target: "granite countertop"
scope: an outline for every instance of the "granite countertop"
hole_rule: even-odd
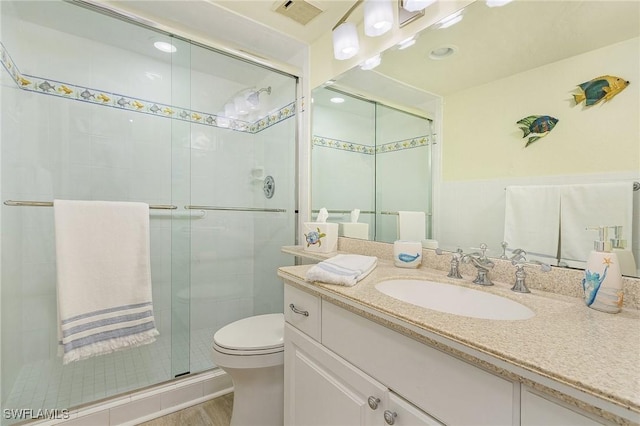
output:
[[[356,311],[363,308],[393,318],[396,327],[406,326],[407,333],[416,328],[460,344],[556,382],[606,401],[622,409],[628,422],[640,422],[640,310],[626,309],[617,314],[608,314],[587,308],[581,299],[537,290],[525,295],[510,291],[511,284],[496,282],[492,287],[483,287],[470,283],[473,277],[465,276],[465,280],[455,280],[447,277],[445,272],[422,267],[418,269],[403,269],[394,267],[392,261],[379,259],[377,268],[367,277],[352,287],[304,281],[306,272],[312,265],[281,267],[278,272],[279,276],[327,299],[345,303]],[[423,279],[459,285],[496,294],[519,302],[535,312],[535,317],[524,320],[493,320],[472,318],[444,313],[416,306],[390,297],[375,289],[375,284],[383,280],[396,278]]]

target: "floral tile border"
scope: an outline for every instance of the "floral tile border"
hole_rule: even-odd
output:
[[[4,45],[0,41],[0,61],[20,89],[38,93],[71,99],[94,104],[167,118],[232,130],[241,132],[256,133],[261,131],[295,115],[297,106],[295,101],[281,108],[254,122],[232,119],[205,112],[145,100],[115,93],[43,78],[21,73],[10,56]]]
[[[376,147],[376,153],[381,153],[397,151],[408,149],[416,148],[430,145],[432,142],[432,137],[428,135],[420,136],[414,138],[408,139],[387,143]]]
[[[431,143],[431,136],[421,136],[414,138],[392,142],[375,147],[319,136],[312,136],[312,144],[315,146],[325,147],[340,150],[360,153],[370,155],[377,153],[382,153],[391,152],[420,147],[427,146]]]

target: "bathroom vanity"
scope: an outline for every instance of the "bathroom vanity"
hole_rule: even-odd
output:
[[[536,312],[532,318],[521,320],[498,320],[473,318],[430,310],[388,296],[374,288],[377,283],[390,278],[428,280],[477,289],[469,280],[451,280],[445,272],[424,267],[414,270],[398,270],[390,260],[379,259],[378,267],[366,278],[352,287],[306,282],[304,278],[310,265],[283,267],[277,272],[285,284],[285,425],[385,425],[545,425],[640,424],[640,316],[636,310],[626,310],[615,316],[586,309],[581,299],[533,290],[532,294],[517,294],[510,291],[510,285],[500,283],[482,290],[518,302]]]

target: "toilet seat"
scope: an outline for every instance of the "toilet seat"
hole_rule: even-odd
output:
[[[229,324],[221,328],[214,334],[213,343],[214,350],[225,354],[239,356],[264,355],[282,352],[284,349],[283,334],[284,336],[284,315],[281,313],[254,316],[242,319]]]

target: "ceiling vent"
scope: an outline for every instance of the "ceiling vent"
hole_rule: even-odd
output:
[[[286,0],[275,9],[276,12],[289,18],[302,25],[305,25],[321,13],[323,12],[321,9],[306,1],[302,0]]]

